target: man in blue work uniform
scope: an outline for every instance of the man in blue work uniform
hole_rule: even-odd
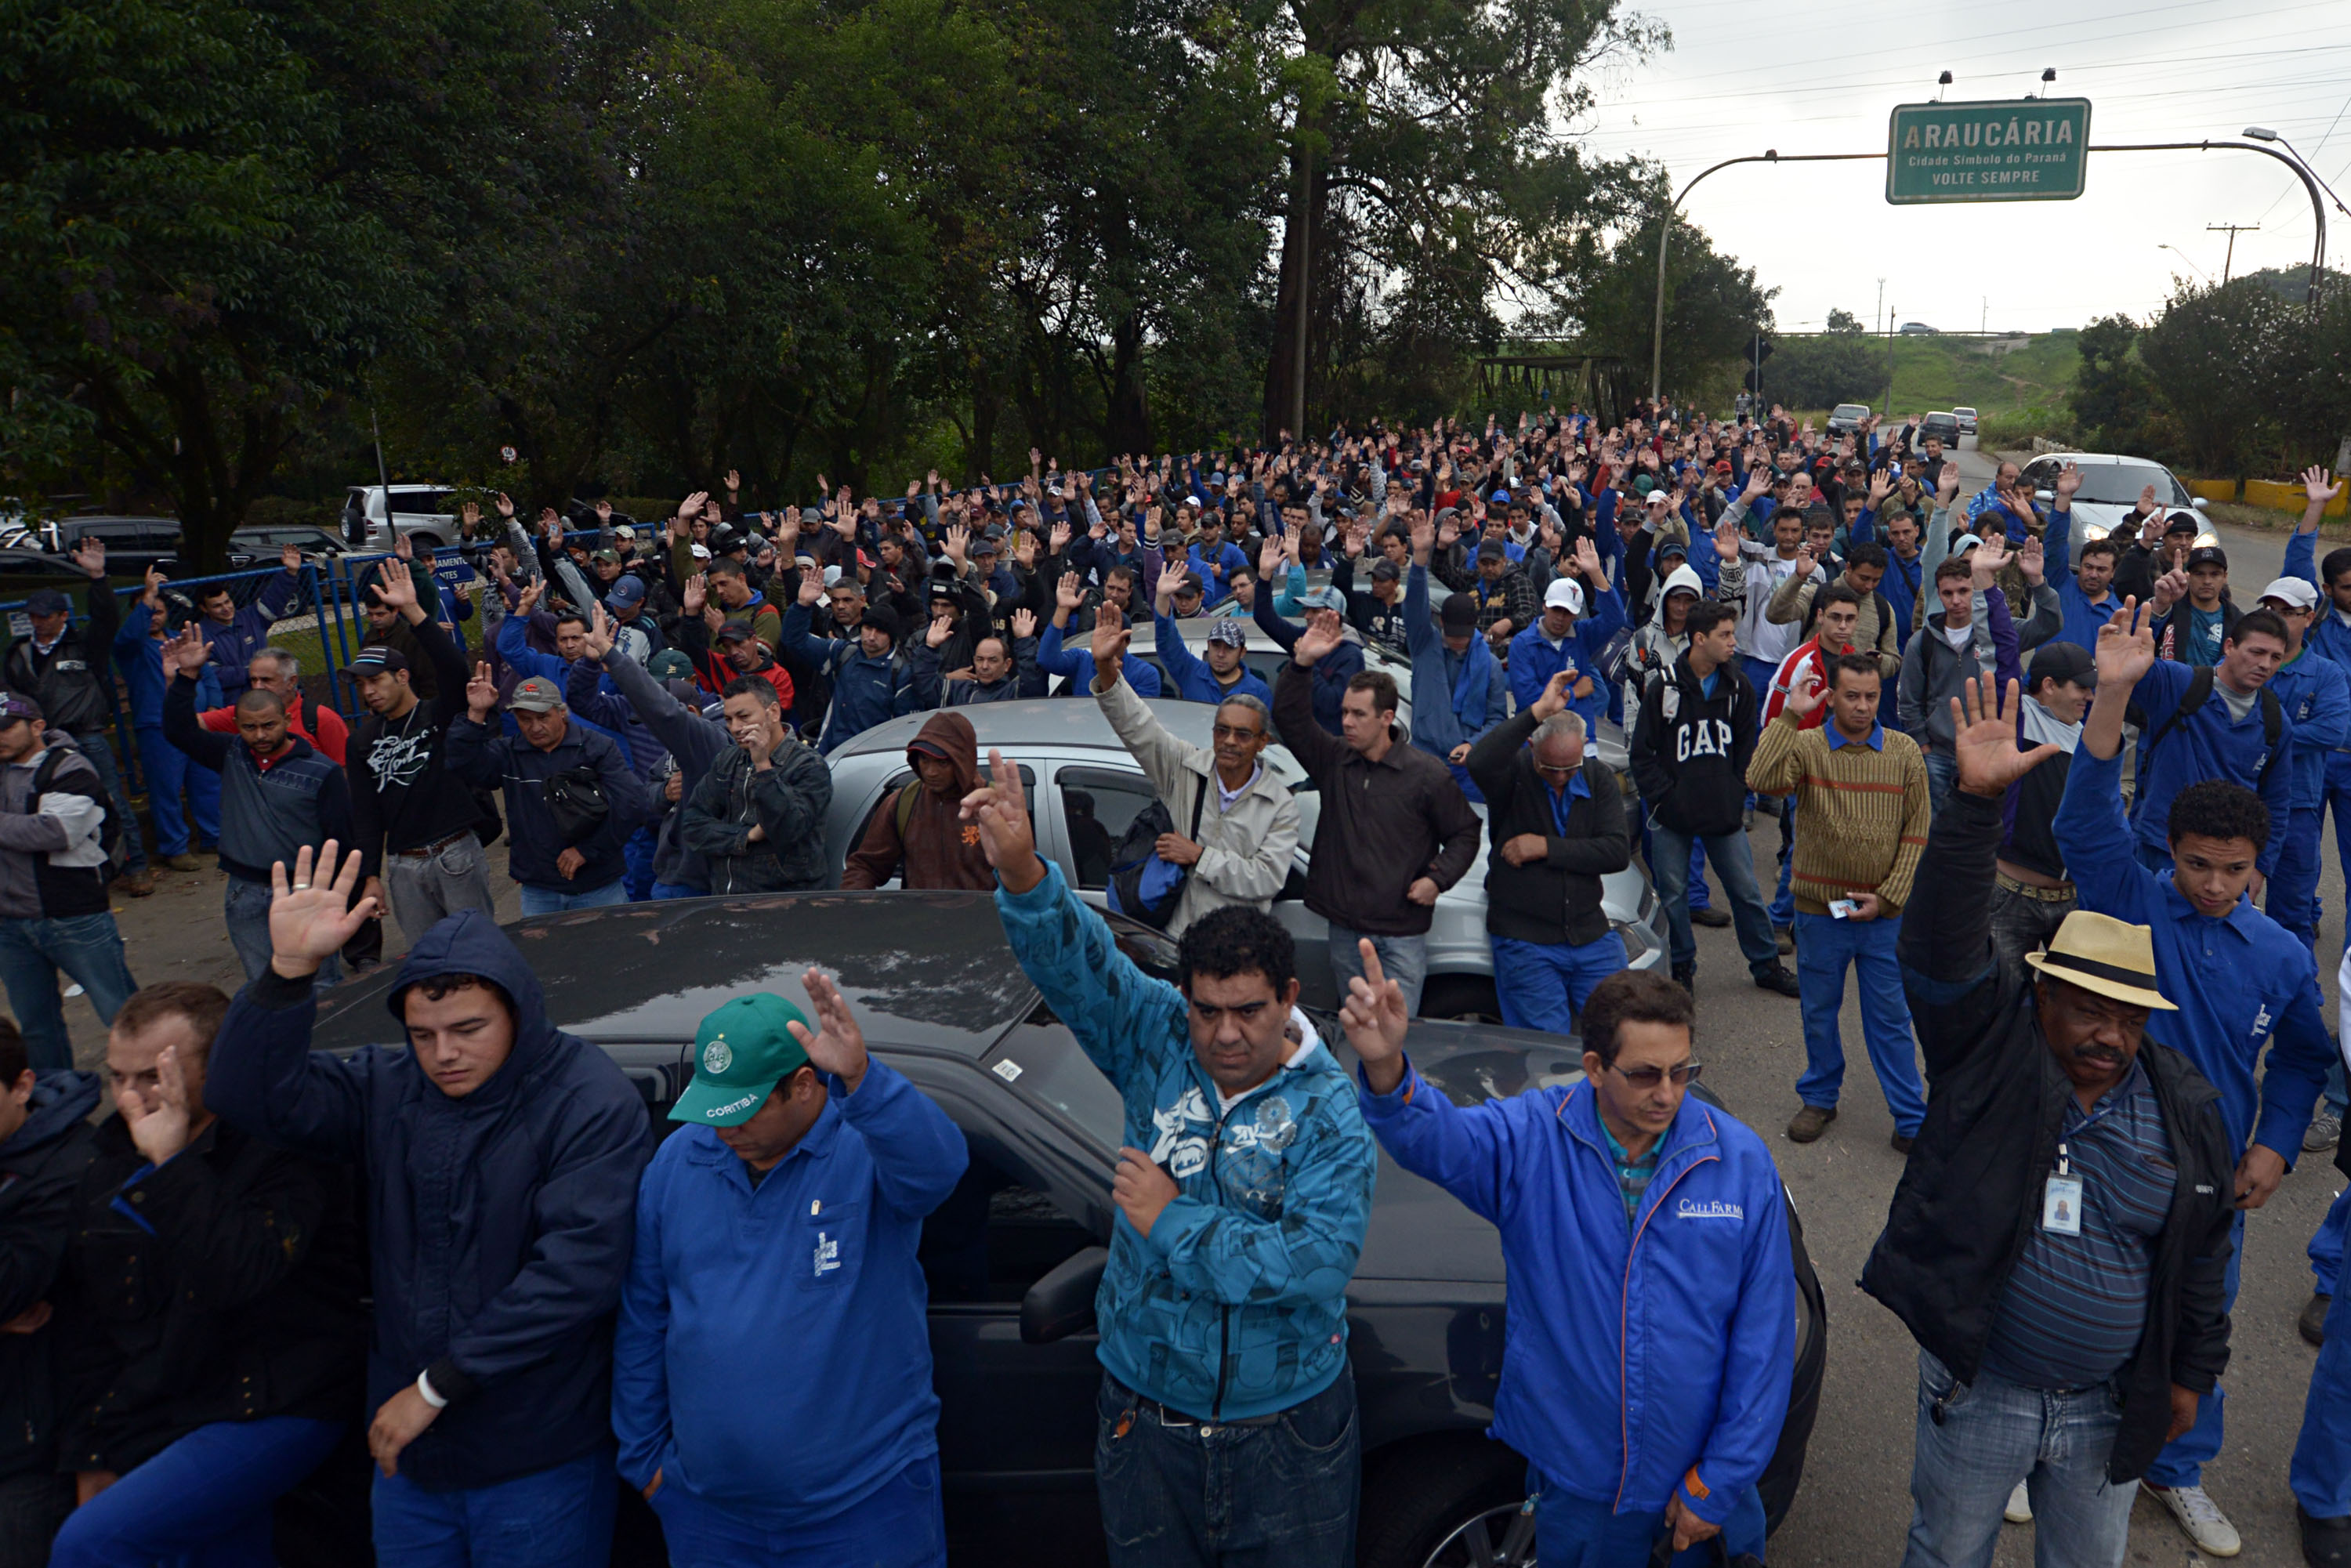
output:
[[[2309,1387],[2303,1423],[2290,1467],[2290,1487],[2295,1498],[2305,1560],[2314,1565],[2351,1564],[2351,1316],[2339,1315],[2332,1304],[2351,1295],[2351,1279],[2345,1278],[2341,1213],[2346,1205],[2340,1196],[2311,1249],[2314,1265],[2319,1261],[2321,1244],[2332,1240],[2335,1273],[2322,1277],[2321,1291],[2313,1303],[2322,1307],[2320,1332],[2312,1333],[2309,1311],[2304,1313],[2304,1335],[2322,1343]],[[2338,996],[2351,999],[2351,974],[2338,975]],[[2337,1027],[2351,1029],[2351,1000],[2346,1000]],[[2337,1148],[2336,1169],[2345,1170],[2343,1150]],[[2342,1061],[2335,1063],[2339,1082]]]
[[[2076,567],[2070,546],[2074,518],[2070,505],[2083,480],[2077,466],[2068,462],[2054,485],[2054,500],[2044,540],[2048,580],[2056,586],[2063,617],[2062,625],[2053,640],[2074,643],[2086,650],[2094,650],[2097,632],[2121,603],[2111,586],[2118,557],[2118,547],[2105,538],[2083,544]]]
[[[1342,1069],[1298,1008],[1294,943],[1278,920],[1249,906],[1219,907],[1186,929],[1177,956],[1181,987],[1147,977],[1121,951],[1111,929],[1038,854],[1018,769],[990,752],[990,785],[967,797],[964,809],[1000,880],[996,906],[1020,967],[1124,1102],[1124,1139],[1112,1190],[1119,1212],[1096,1304],[1104,1377],[1098,1395],[1097,1489],[1113,1568],[1175,1568],[1244,1560],[1313,1568],[1352,1565],[1360,1479],[1360,1429],[1347,1353],[1346,1288],[1359,1260],[1372,1201],[1377,1152]]]
[[[1543,611],[1534,623],[1510,640],[1507,675],[1517,709],[1530,709],[1542,695],[1552,676],[1565,670],[1574,677],[1568,706],[1584,720],[1587,733],[1594,733],[1614,694],[1599,667],[1600,654],[1613,636],[1627,623],[1622,593],[1608,580],[1589,537],[1576,540],[1575,574],[1555,579],[1545,591]]]
[[[2134,687],[2142,695],[2162,669],[2147,614],[2129,601],[2099,633],[2097,686],[2053,826],[2082,908],[2151,928],[2159,991],[2179,1009],[2150,1020],[2157,1038],[2184,1053],[2219,1091],[2232,1147],[2243,1151],[2235,1174],[2237,1222],[2225,1287],[2232,1309],[2241,1258],[2244,1211],[2262,1207],[2282,1181],[2301,1141],[2335,1050],[2325,1029],[2310,949],[2249,902],[2262,845],[2273,841],[2267,806],[2243,785],[2210,776],[2168,796],[2157,820],[2168,835],[2169,869],[2158,873],[2136,863],[2121,831],[2120,753],[2125,709]],[[2216,1387],[2188,1432],[2169,1444],[2146,1471],[2146,1483],[2202,1552],[2225,1557],[2240,1550],[2239,1534],[2200,1486],[2201,1467],[2221,1449],[2224,1391]],[[2255,610],[2239,622],[2238,641],[2284,642],[2274,617]],[[2264,1071],[2262,1046],[2274,1035]],[[2248,631],[2259,620],[2274,630]]]
[[[1794,1299],[1780,1181],[1763,1140],[1741,1124],[1685,1092],[1699,1068],[1692,1055],[1694,1003],[1686,989],[1656,973],[1623,972],[1600,983],[1582,1012],[1584,1081],[1462,1108],[1415,1071],[1406,1057],[1404,998],[1368,950],[1342,1016],[1361,1063],[1361,1109],[1385,1149],[1403,1167],[1438,1184],[1500,1230],[1513,1310],[1489,1435],[1528,1457],[1542,1563],[1646,1563],[1660,1533],[1670,1532],[1677,1565],[1719,1561],[1698,1544],[1719,1534],[1729,1555],[1763,1552],[1764,1513],[1755,1485],[1776,1448],[1792,1380]]]
[[[2318,591],[2318,611],[2304,633],[2314,652],[2351,673],[2351,547],[2330,551],[2321,566],[2314,566],[2317,532],[2325,509],[2346,488],[2324,468],[2314,466],[2304,473],[2307,502],[2301,524],[2285,547],[2281,576],[2304,578]],[[2345,738],[2328,756],[2324,779],[2325,800],[2333,806],[2340,864],[2351,873],[2351,737]],[[2346,920],[2345,947],[2351,950],[2351,920]]]
[[[968,1161],[963,1135],[943,1112],[895,1070],[868,1055],[857,1020],[833,982],[812,968],[802,978],[820,1029],[793,1003],[767,992],[737,997],[705,1017],[696,1032],[694,1080],[669,1113],[687,1127],[661,1145],[638,1192],[636,1239],[614,1339],[613,1416],[622,1473],[662,1518],[670,1560],[680,1568],[945,1564],[946,1555],[925,1279],[915,1257],[925,1218],[952,1193]]]
[[[2318,612],[2318,591],[2302,577],[2281,576],[2262,591],[2259,607],[2277,616],[2286,631],[2286,656],[2269,683],[2291,727],[2291,740],[2280,767],[2289,771],[2291,807],[2288,831],[2266,889],[2265,907],[2273,918],[2315,950],[2321,829],[2325,807],[2325,780],[2328,759],[2351,736],[2351,674],[2310,645],[2307,632]]]
[[[2291,818],[2293,770],[2289,759],[2292,728],[2278,695],[2264,689],[2286,656],[2287,629],[2273,614],[2257,609],[2241,616],[2222,643],[2220,663],[2199,670],[2170,659],[2156,659],[2129,695],[2143,716],[2134,819],[2137,858],[2148,870],[2161,872],[2169,866],[2168,811],[2175,794],[2200,781],[2226,779],[2257,792],[2267,810],[2269,829],[2255,867],[2262,879],[2274,873]]]
[[[1416,747],[1446,762],[1469,801],[1483,800],[1465,765],[1474,745],[1509,716],[1506,670],[1477,629],[1478,607],[1471,594],[1453,593],[1439,607],[1440,622],[1430,615],[1428,564],[1435,542],[1434,524],[1416,518],[1413,532],[1412,565],[1406,581],[1404,612],[1412,656],[1412,741]]]

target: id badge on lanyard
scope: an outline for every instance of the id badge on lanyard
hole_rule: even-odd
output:
[[[2058,1146],[2058,1167],[2045,1181],[2042,1222],[2043,1229],[2055,1234],[2077,1236],[2081,1233],[2081,1211],[2084,1185],[2081,1178],[2071,1174],[2067,1145],[2062,1140]]]

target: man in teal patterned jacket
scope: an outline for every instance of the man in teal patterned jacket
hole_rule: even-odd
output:
[[[1180,952],[1181,988],[1147,977],[1117,949],[1111,930],[1037,854],[1018,772],[991,752],[991,785],[964,802],[1000,882],[996,903],[1019,964],[1125,1102],[1125,1137],[1113,1186],[1119,1213],[1096,1305],[1104,1378],[1098,1399],[1097,1483],[1112,1562],[1118,1568],[1169,1568],[1279,1556],[1288,1568],[1340,1568],[1352,1563],[1360,1466],[1354,1390],[1346,1358],[1345,1289],[1358,1260],[1372,1201],[1377,1151],[1343,1071],[1299,1009],[1293,941],[1275,919],[1246,905],[1217,909],[1186,930]]]

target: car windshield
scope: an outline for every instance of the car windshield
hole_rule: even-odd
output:
[[[2165,506],[2187,506],[2189,497],[2165,468],[2147,463],[2118,463],[2079,465],[2083,484],[2075,498],[2083,503],[2135,507],[2145,486],[2153,485],[2158,500]]]
[[[1856,420],[1867,417],[1869,411],[1865,405],[1848,403],[1837,405],[1834,411],[1832,417],[1843,420]]]

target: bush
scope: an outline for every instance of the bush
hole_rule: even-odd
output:
[[[1987,415],[1979,421],[1978,442],[1980,449],[2027,449],[2036,436],[2072,444],[2078,444],[2081,436],[2070,410],[2034,405],[2010,414]]]

